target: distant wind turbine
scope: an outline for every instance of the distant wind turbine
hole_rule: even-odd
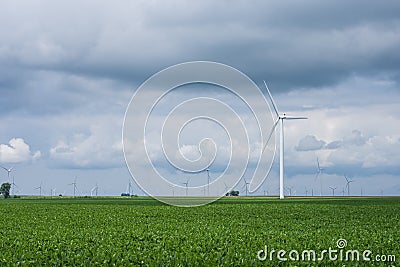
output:
[[[52,188],[50,191],[51,195],[51,197],[56,196],[56,188]]]
[[[42,182],[41,182],[39,187],[38,187],[34,189],[39,189],[39,195],[42,196]]]
[[[185,185],[186,189],[186,196],[188,196],[188,185],[189,179],[187,179],[187,181],[182,183]]]
[[[335,196],[335,189],[336,191],[337,187],[332,187],[330,186],[331,191],[332,189],[333,196]]]
[[[77,190],[77,185],[76,180],[77,182],[77,177],[75,177],[74,182],[68,185],[73,185],[74,194],[74,198],[76,196],[76,192],[78,189]]]
[[[11,183],[12,187],[12,195],[15,195],[15,188],[18,187],[15,183],[15,177],[13,174],[12,185]]]
[[[354,180],[350,180],[345,174],[344,177],[346,180],[346,187],[348,192],[348,196],[350,196],[350,183],[354,182]]]
[[[289,191],[289,196],[292,196],[292,192],[293,186],[289,186],[285,188]]]
[[[132,185],[130,181],[129,182],[127,186],[127,192],[129,195],[133,195],[131,193],[132,189]]]
[[[6,171],[7,171],[7,175],[8,179],[9,182],[9,177],[11,172],[13,168],[14,167],[12,167],[8,169],[6,167],[0,166],[0,167]]]
[[[270,139],[276,128],[278,123],[280,122],[280,186],[279,190],[280,194],[280,199],[284,199],[284,120],[297,120],[308,119],[305,117],[292,117],[286,116],[286,113],[280,114],[270,92],[267,85],[265,81],[264,80],[264,84],[266,88],[266,90],[272,103],[273,108],[277,117],[277,119],[275,123],[272,128],[264,147],[263,150],[264,151]]]
[[[95,193],[96,198],[98,195],[98,186],[96,182],[96,186],[91,189],[91,196],[93,196],[94,191]]]
[[[248,195],[248,188],[249,182],[248,182],[243,178],[245,185],[244,184],[245,190],[245,194],[247,198]]]
[[[323,194],[322,178],[321,177],[323,170],[324,170],[320,165],[318,157],[317,158],[317,171],[315,179],[317,180],[318,178],[320,181],[320,196],[324,195]]]
[[[208,168],[206,169],[207,175],[207,188],[208,196],[210,196],[210,175],[209,173],[210,169]]]

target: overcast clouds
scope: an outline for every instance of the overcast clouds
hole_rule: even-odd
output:
[[[343,173],[351,175],[357,180],[352,187],[359,193],[361,186],[366,194],[400,194],[400,114],[398,106],[400,102],[400,1],[239,1],[118,1],[112,3],[108,1],[1,1],[0,8],[0,164],[14,167],[16,183],[23,194],[37,193],[35,189],[42,181],[49,194],[51,188],[58,188],[59,193],[71,194],[72,190],[68,185],[74,177],[78,176],[82,193],[87,194],[97,181],[103,189],[102,193],[117,194],[124,190],[129,178],[122,153],[121,132],[125,110],[135,89],[150,76],[168,66],[191,60],[210,60],[230,65],[245,73],[259,85],[266,79],[281,111],[310,117],[307,121],[286,123],[286,147],[287,183],[297,188],[297,194],[304,194],[305,187],[318,189],[314,182],[317,155],[325,168],[326,192],[329,184],[343,188]],[[277,175],[276,163],[266,184],[260,189],[276,193]],[[5,171],[0,176],[1,183],[8,177]]]

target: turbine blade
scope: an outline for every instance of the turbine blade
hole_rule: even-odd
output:
[[[279,121],[279,118],[278,118],[273,126],[266,142],[263,148],[262,153],[264,152],[271,138],[273,133],[274,133],[276,127]]]
[[[304,120],[309,118],[306,117],[287,117],[287,116],[283,119],[290,120]]]
[[[276,105],[269,90],[267,85],[264,79],[264,84],[266,88],[266,90],[271,100],[273,107],[274,110],[277,116],[279,117],[279,113]]]

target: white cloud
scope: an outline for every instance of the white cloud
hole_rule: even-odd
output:
[[[297,147],[296,145],[296,150],[299,151],[305,151],[318,150],[324,147],[325,143],[324,141],[320,140],[319,140],[313,135],[308,135],[299,141],[299,143]]]
[[[399,135],[391,136],[374,136],[360,143],[360,138],[361,134],[360,132],[356,134],[356,140],[352,139],[352,143],[334,150],[329,156],[328,160],[335,164],[358,164],[364,168],[384,168],[397,166],[400,161],[400,156],[398,152],[400,149]],[[355,138],[354,130],[351,136]]]
[[[123,164],[121,141],[113,139],[106,130],[99,127],[92,127],[90,134],[76,134],[66,141],[61,139],[57,144],[50,149],[50,159],[54,161],[52,163],[57,167],[66,168],[100,168],[98,169],[118,167]]]
[[[29,145],[25,143],[24,139],[20,138],[12,138],[9,142],[8,144],[1,144],[0,147],[0,161],[2,162],[13,163],[18,163],[25,162],[33,160],[35,160],[41,157],[41,153],[40,151],[36,151],[36,152],[32,154],[30,150],[30,146]]]

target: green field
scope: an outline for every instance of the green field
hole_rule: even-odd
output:
[[[165,205],[150,198],[80,198],[22,199],[0,199],[0,214],[1,218],[0,237],[0,266],[216,266],[400,266],[400,198],[365,198],[305,199],[300,198],[280,200],[269,198],[225,198],[209,205],[192,208],[182,208]],[[344,254],[348,250],[371,251],[370,261],[360,261],[330,260],[326,254],[323,260],[290,260],[289,253],[292,249],[300,253],[305,250],[314,250],[318,253],[330,248],[337,249],[337,240],[341,238],[347,240],[347,246],[342,249]],[[268,245],[268,258],[261,262],[256,254]],[[288,261],[278,261],[277,256],[278,250],[285,250]],[[391,261],[392,262],[377,262],[376,255]],[[276,251],[270,261],[270,253],[274,248]],[[291,256],[296,259],[294,251]]]

